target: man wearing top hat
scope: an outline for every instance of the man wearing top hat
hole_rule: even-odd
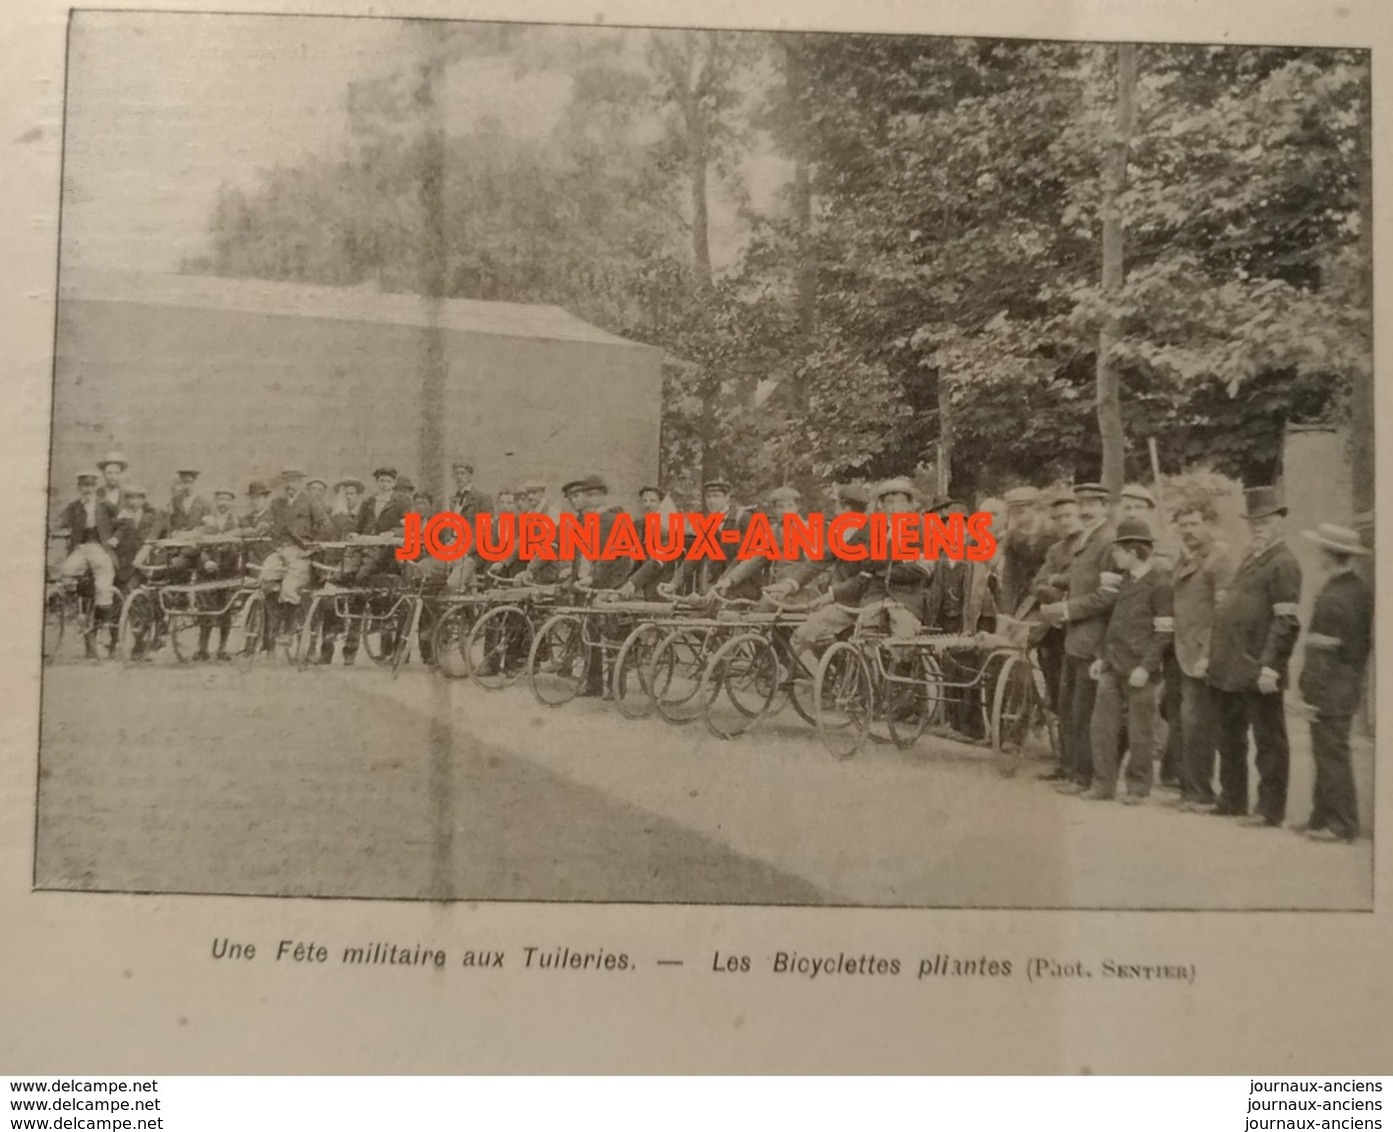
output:
[[[206,499],[195,493],[195,485],[200,473],[194,469],[181,469],[176,472],[177,480],[172,492],[168,515],[171,533],[178,533],[199,529],[205,516],[210,513],[211,508]]]
[[[1109,520],[1108,493],[1100,483],[1084,483],[1074,488],[1081,525],[1070,546],[1064,599],[1040,606],[1045,622],[1063,626],[1065,633],[1060,689],[1059,730],[1062,761],[1069,780],[1057,787],[1062,793],[1079,794],[1091,788],[1093,776],[1091,725],[1097,685],[1089,673],[1106,628],[1121,577],[1111,570],[1111,553],[1115,532]]]
[[[1215,692],[1213,700],[1216,739],[1220,756],[1221,797],[1214,813],[1223,816],[1243,816],[1247,825],[1279,827],[1285,818],[1290,756],[1283,698],[1289,661],[1299,632],[1298,609],[1302,581],[1300,564],[1282,538],[1282,519],[1287,513],[1274,486],[1251,488],[1244,493],[1251,542],[1216,610],[1206,679]],[[1248,775],[1247,736],[1252,729],[1259,785],[1256,811],[1248,816]]]
[[[1359,837],[1359,825],[1349,739],[1353,718],[1361,697],[1372,640],[1373,600],[1369,587],[1354,569],[1354,559],[1368,554],[1355,530],[1323,523],[1316,530],[1303,532],[1303,537],[1321,547],[1325,579],[1314,606],[1307,632],[1299,691],[1313,712],[1310,723],[1315,772],[1311,814],[1302,831],[1312,840],[1351,843]]]

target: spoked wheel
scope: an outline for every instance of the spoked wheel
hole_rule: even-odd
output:
[[[399,651],[406,645],[412,619],[413,602],[405,596],[396,594],[385,597],[374,595],[367,598],[366,615],[362,623],[361,641],[364,651],[377,665],[391,666],[397,659]]]
[[[425,657],[421,650],[422,634],[421,626],[425,604],[418,594],[408,599],[405,631],[398,636],[396,649],[391,658],[391,670],[394,678],[398,675],[401,667],[407,660],[412,650],[413,642],[416,646],[418,657]]]
[[[534,636],[527,661],[529,680],[533,693],[540,703],[550,707],[557,707],[573,699],[582,689],[589,673],[590,651],[584,639],[584,630],[581,618],[572,614],[556,614],[543,623]]]
[[[703,715],[708,729],[719,738],[728,739],[745,733],[767,714],[772,714],[780,691],[781,669],[775,649],[762,634],[746,633],[731,638],[718,648],[706,666],[701,696]]]
[[[437,670],[444,676],[454,679],[469,676],[468,656],[465,647],[473,621],[473,610],[470,606],[458,605],[447,609],[436,618],[431,631],[430,655]]]
[[[655,699],[652,692],[652,662],[655,649],[664,637],[663,631],[655,624],[650,622],[641,624],[631,631],[621,646],[615,660],[611,680],[611,696],[622,715],[629,719],[646,718],[655,708]]]
[[[990,734],[997,767],[1002,776],[1010,777],[1016,773],[1024,757],[1026,742],[1031,733],[1035,715],[1036,693],[1030,665],[1024,655],[1002,654],[995,681]]]
[[[650,668],[651,687],[657,712],[668,723],[682,724],[693,722],[702,712],[702,690],[706,664],[704,649],[706,632],[679,628],[672,631],[655,647]]]
[[[311,601],[300,628],[299,639],[296,646],[296,657],[297,667],[302,670],[320,659],[327,632],[331,598],[327,599],[317,595]]]
[[[118,625],[118,651],[121,658],[128,662],[141,660],[152,653],[158,645],[158,621],[159,613],[154,595],[147,589],[137,588],[127,595],[122,604],[120,619]]]
[[[45,598],[45,611],[43,637],[43,660],[52,661],[58,656],[63,641],[67,617],[67,605],[64,595],[60,589],[52,589]]]
[[[533,633],[531,622],[522,608],[513,604],[491,609],[475,622],[466,641],[465,650],[470,677],[478,686],[488,690],[497,690],[513,684],[526,669]]]
[[[234,619],[232,655],[240,666],[248,666],[264,659],[269,651],[266,596],[261,591],[251,593]]]
[[[201,626],[212,625],[210,621],[202,620],[194,614],[185,612],[172,612],[167,615],[167,630],[176,659],[181,663],[189,663],[197,658]]]
[[[813,695],[817,729],[830,753],[837,759],[849,759],[859,750],[868,735],[874,711],[874,692],[870,670],[856,644],[844,641],[832,644],[823,655],[815,674]]]
[[[897,656],[890,661],[892,678],[886,681],[886,717],[889,733],[896,746],[902,750],[912,748],[937,712],[941,691],[941,675],[932,657],[921,651],[916,651],[911,657]]]

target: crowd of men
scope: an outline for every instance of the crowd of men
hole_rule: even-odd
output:
[[[1298,637],[1302,570],[1283,538],[1284,505],[1271,486],[1246,491],[1247,547],[1241,556],[1216,535],[1216,509],[1205,497],[1182,500],[1163,523],[1153,492],[1138,483],[1126,486],[1115,503],[1100,484],[1083,483],[1047,495],[1027,486],[977,504],[992,513],[999,549],[990,563],[944,558],[897,561],[888,545],[881,555],[784,562],[720,557],[668,562],[518,559],[487,563],[475,552],[452,564],[429,559],[403,564],[437,585],[461,587],[568,581],[614,598],[744,600],[767,607],[798,602],[809,614],[792,635],[793,651],[810,670],[821,647],[864,617],[886,618],[896,638],[921,631],[972,634],[1026,622],[1057,718],[1060,759],[1048,777],[1060,793],[1091,801],[1142,802],[1158,784],[1181,809],[1233,818],[1259,828],[1285,824],[1290,756],[1284,695]],[[403,569],[392,554],[408,511],[450,510],[474,521],[480,514],[598,512],[602,542],[620,511],[602,476],[588,475],[563,483],[557,501],[540,479],[489,496],[475,488],[472,459],[451,465],[452,489],[439,505],[391,466],[374,469],[370,486],[353,476],[330,482],[287,468],[275,493],[266,481],[250,482],[242,511],[228,486],[200,496],[197,469],[180,470],[167,508],[153,506],[146,490],[126,481],[127,461],[113,452],[78,480],[78,497],[63,510],[65,578],[91,573],[98,625],[114,625],[116,592],[128,589],[150,541],[184,533],[251,535],[265,543],[258,561],[275,632],[287,629],[303,609],[315,546],[339,544],[341,573],[361,583]],[[1314,840],[1350,843],[1360,835],[1349,741],[1371,645],[1372,595],[1354,565],[1366,552],[1354,531],[1324,523],[1302,535],[1319,546],[1326,571],[1307,630],[1299,693],[1312,709],[1311,733],[1316,774],[1312,812],[1301,830]],[[957,498],[926,499],[910,480],[896,477],[877,485],[845,484],[829,488],[829,511],[967,513],[971,508]],[[736,505],[729,480],[711,476],[702,486],[701,509],[743,535],[752,514],[761,510],[775,523],[804,505],[797,489],[781,485],[748,506]],[[174,563],[189,576],[216,577],[232,568],[213,539]],[[640,515],[673,507],[662,488],[642,487],[630,511]],[[1255,749],[1256,806],[1249,808],[1249,733]],[[200,640],[199,657],[209,658],[211,624]],[[590,694],[599,694],[600,665],[592,665]],[[227,626],[220,623],[217,657],[223,659]],[[356,644],[350,637],[342,653],[351,665]],[[332,662],[332,640],[317,662]]]

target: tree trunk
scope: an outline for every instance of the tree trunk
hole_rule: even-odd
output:
[[[785,44],[785,74],[788,102],[791,114],[790,141],[793,159],[793,215],[795,226],[796,279],[799,348],[804,354],[811,348],[816,324],[816,275],[812,261],[812,195],[808,135],[803,113],[806,84],[804,64],[799,45],[790,38]],[[800,382],[795,390],[795,399],[800,408],[806,403],[805,393]]]
[[[937,383],[939,433],[936,452],[936,490],[940,498],[948,497],[952,488],[953,422],[951,396],[952,383],[948,374],[940,372]]]
[[[421,161],[419,199],[422,217],[420,258],[420,283],[427,302],[427,320],[422,378],[422,412],[419,443],[418,485],[439,503],[443,486],[446,364],[442,319],[447,269],[443,183],[445,158],[444,123],[438,100],[439,78],[444,65],[431,28],[427,32],[416,95],[421,117]]]
[[[1124,234],[1120,210],[1120,197],[1125,188],[1128,153],[1135,128],[1134,98],[1137,79],[1137,47],[1132,44],[1116,45],[1117,84],[1114,127],[1104,152],[1102,218],[1102,290],[1110,310],[1100,330],[1096,368],[1096,405],[1102,452],[1101,483],[1115,496],[1121,489],[1125,475],[1124,458],[1125,448],[1118,376],[1111,354],[1120,336],[1120,320],[1114,312],[1125,279]]]

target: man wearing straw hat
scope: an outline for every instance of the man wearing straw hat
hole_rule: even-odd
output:
[[[1371,644],[1373,601],[1369,587],[1354,569],[1354,557],[1368,554],[1355,531],[1331,524],[1321,524],[1315,531],[1305,530],[1302,536],[1320,546],[1327,579],[1317,597],[1309,623],[1299,690],[1313,710],[1310,726],[1315,772],[1311,814],[1302,830],[1311,840],[1348,843],[1358,839],[1359,827],[1349,739],[1353,717],[1360,699]]]
[[[1289,660],[1299,633],[1298,608],[1302,580],[1300,564],[1282,539],[1282,520],[1287,513],[1275,487],[1265,486],[1245,490],[1246,514],[1251,543],[1215,613],[1207,678],[1214,690],[1215,732],[1220,754],[1221,797],[1215,815],[1242,817],[1246,826],[1281,827],[1286,811],[1290,755],[1283,696]],[[1247,735],[1252,730],[1259,783],[1256,810],[1248,816],[1248,778]]]

